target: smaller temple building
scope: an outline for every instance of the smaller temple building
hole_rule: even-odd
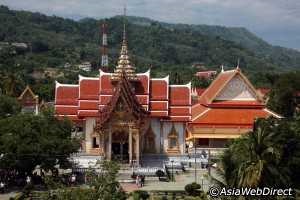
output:
[[[26,87],[22,93],[18,98],[18,100],[22,108],[22,112],[25,113],[32,113],[37,115],[39,112],[39,98],[37,94],[36,96],[29,86],[26,86]]]
[[[192,119],[189,123],[186,140],[188,141],[195,142],[197,147],[206,148],[223,148],[229,139],[237,138],[253,129],[253,125],[256,118],[266,118],[272,116],[277,118],[281,118],[281,116],[266,108],[265,101],[262,95],[254,87],[244,75],[238,67],[236,69],[227,71],[222,70],[208,88],[193,92],[197,95],[197,101],[192,108]]]

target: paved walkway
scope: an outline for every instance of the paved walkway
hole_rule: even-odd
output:
[[[154,180],[147,180],[147,178],[146,177],[145,186],[137,189],[139,189],[148,191],[155,190],[184,190],[185,185],[189,184],[190,183],[195,182],[195,179],[194,172],[190,171],[190,172],[183,173],[178,175],[175,175],[175,182],[166,182],[158,181],[158,179]],[[196,182],[203,186],[204,190],[207,191],[209,187],[209,184],[207,179],[204,174],[206,173],[206,171],[199,170],[196,174],[197,179]]]
[[[0,200],[8,200],[12,197],[14,197],[18,194],[14,192],[10,192],[12,193],[2,194],[0,194]]]

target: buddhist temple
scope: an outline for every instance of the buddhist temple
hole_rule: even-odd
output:
[[[136,161],[134,162],[139,163],[141,155],[145,153],[151,153],[177,155],[185,154],[185,137],[188,123],[191,119],[191,84],[181,85],[169,85],[169,76],[161,78],[150,78],[150,70],[144,73],[136,73],[136,69],[131,63],[127,45],[125,27],[124,32],[119,59],[113,73],[103,72],[100,68],[98,77],[87,77],[79,76],[79,83],[75,85],[63,84],[56,82],[55,99],[55,109],[57,117],[67,117],[83,128],[84,136],[83,149],[86,155],[100,155],[107,159],[120,159],[129,162]]]
[[[123,39],[121,46],[120,55],[113,73],[105,72],[100,69],[98,77],[86,77],[79,75],[78,84],[64,84],[56,82],[55,99],[55,108],[56,116],[60,118],[66,117],[72,120],[76,126],[83,130],[82,152],[86,155],[97,155],[107,159],[116,159],[131,163],[134,162],[139,164],[142,156],[148,154],[161,154],[171,156],[186,155],[190,146],[203,148],[222,148],[229,139],[236,138],[252,130],[255,118],[266,118],[271,116],[279,118],[282,117],[266,108],[265,101],[260,93],[253,86],[238,67],[233,70],[226,71],[222,69],[207,89],[191,89],[191,83],[184,85],[170,85],[168,76],[161,78],[152,78],[149,70],[143,73],[136,73],[136,69],[131,62],[126,37],[126,32],[124,27]]]

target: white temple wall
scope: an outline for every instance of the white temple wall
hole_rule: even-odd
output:
[[[156,153],[161,153],[161,148],[162,140],[160,130],[160,121],[161,120],[157,119],[153,118],[155,119],[151,119],[151,126],[153,131],[155,135],[155,145]]]
[[[85,134],[86,148],[86,152],[89,153],[89,152],[92,147],[92,143],[93,143],[91,135],[93,134],[95,123],[96,125],[96,121],[95,118],[86,118],[85,123]]]

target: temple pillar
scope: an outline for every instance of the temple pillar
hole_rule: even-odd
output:
[[[111,160],[112,154],[112,133],[111,126],[109,126],[109,132],[108,130],[109,134],[108,147],[108,160]]]
[[[121,161],[123,161],[123,146],[124,142],[120,142],[120,151]]]
[[[139,165],[140,161],[140,139],[138,131],[136,134],[136,164]]]
[[[164,145],[163,146],[164,142],[163,127],[163,123],[164,122],[160,121],[160,141],[159,139],[160,143],[160,147],[159,152],[162,153],[163,153]]]
[[[132,142],[132,129],[133,128],[129,127],[129,143],[128,141],[129,145],[128,149],[129,153],[128,151],[129,155],[129,162],[131,165],[132,161],[132,148],[133,150],[132,145],[133,145]]]

